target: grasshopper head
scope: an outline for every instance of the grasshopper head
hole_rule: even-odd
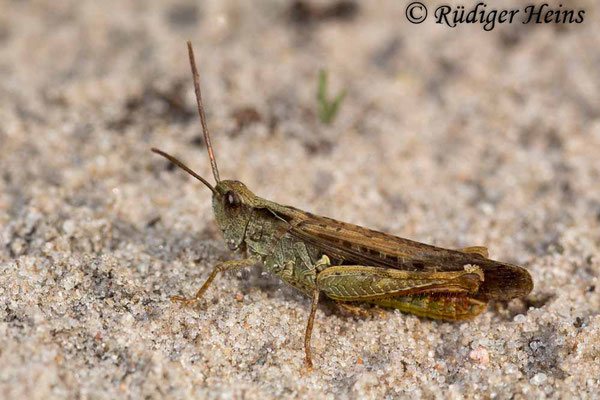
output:
[[[213,195],[212,200],[214,213],[216,222],[219,228],[222,232],[228,246],[232,250],[238,249],[243,244],[247,226],[250,220],[253,208],[256,206],[258,198],[241,182],[233,180],[218,180],[216,186],[212,186],[209,182],[197,174],[176,158],[160,150],[152,148],[152,151],[163,156],[199,180],[212,191]]]
[[[188,41],[188,49],[196,96],[198,109],[212,171],[216,182],[216,187],[196,173],[176,158],[160,150],[153,148],[152,151],[164,157],[203,183],[213,194],[213,208],[216,221],[225,238],[230,249],[237,249],[243,244],[246,228],[250,220],[253,207],[258,203],[258,199],[242,182],[231,180],[220,180],[217,166],[206,122],[199,84],[199,79],[191,43]]]
[[[243,243],[247,226],[250,220],[256,196],[241,182],[233,180],[224,180],[217,183],[213,197],[213,207],[216,223],[222,232],[227,244],[231,250],[238,249]]]

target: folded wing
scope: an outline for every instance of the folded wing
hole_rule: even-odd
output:
[[[318,248],[341,265],[348,264],[383,267],[406,270],[423,271],[462,271],[467,264],[478,265],[484,272],[484,279],[475,297],[484,300],[506,300],[527,295],[533,288],[532,278],[525,268],[514,265],[496,261],[486,258],[483,251],[464,251],[445,249],[394,236],[362,227],[324,217],[314,215],[292,208],[287,207],[272,211],[290,224],[289,233]]]

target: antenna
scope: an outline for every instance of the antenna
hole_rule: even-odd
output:
[[[214,154],[206,121],[199,83],[199,75],[197,69],[191,41],[188,41],[187,44],[190,63],[192,71],[198,110],[202,126],[203,132],[214,177],[217,183],[220,181],[219,174]],[[158,154],[165,155],[160,153]]]
[[[151,150],[156,153],[164,157],[174,164],[188,173],[200,181],[208,187],[214,194],[218,194],[215,188],[211,184],[184,164],[180,161],[174,157],[156,148],[152,148]]]

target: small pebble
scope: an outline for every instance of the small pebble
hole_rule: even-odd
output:
[[[515,316],[513,320],[518,323],[524,323],[526,321],[526,317],[522,314],[519,314]]]
[[[546,374],[542,373],[537,373],[537,374],[532,377],[534,378],[531,378],[531,383],[535,385],[540,385],[546,382],[547,378]]]
[[[487,365],[490,361],[489,354],[486,348],[481,346],[473,350],[469,353],[470,358],[483,365]]]

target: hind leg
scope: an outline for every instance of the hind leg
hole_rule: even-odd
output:
[[[317,275],[317,287],[325,293],[329,298],[342,301],[363,301],[420,293],[475,293],[483,279],[483,272],[478,266],[466,265],[464,270],[436,272],[429,272],[409,271],[378,267],[362,266],[343,266],[329,267]]]
[[[481,301],[462,294],[424,293],[404,296],[398,296],[373,300],[369,301],[381,307],[397,309],[403,312],[411,313],[418,316],[436,319],[455,321],[473,318],[485,310],[487,306],[487,302]]]
[[[364,308],[358,305],[353,304],[348,302],[336,301],[335,304],[339,311],[346,313],[358,318],[376,317],[380,317],[380,318],[385,316],[385,312],[380,309],[375,307],[369,308]]]

